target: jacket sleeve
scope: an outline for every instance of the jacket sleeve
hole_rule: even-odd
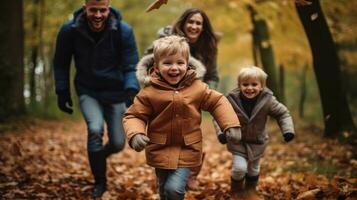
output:
[[[215,60],[213,66],[212,64],[211,68],[207,69],[207,71],[204,77],[204,82],[208,83],[209,82],[211,81],[216,83],[217,85],[219,81],[218,68],[217,64],[217,60]]]
[[[227,129],[233,127],[240,127],[240,123],[238,118],[233,108],[226,97],[222,94],[214,90],[210,89],[209,89],[207,85],[205,85],[204,93],[201,105],[202,109],[207,111],[210,112],[213,117],[216,121],[223,132]]]
[[[287,133],[289,132],[294,134],[295,133],[294,128],[293,121],[288,109],[287,108],[286,106],[279,102],[277,100],[273,95],[270,104],[270,110],[269,115],[275,118],[276,119],[282,133],[283,134]]]
[[[128,138],[129,145],[132,137],[137,134],[140,133],[146,134],[146,128],[150,115],[153,111],[152,107],[148,100],[148,99],[144,93],[145,93],[142,89],[135,98],[133,103],[128,109],[126,113],[124,114],[123,123],[124,130]]]
[[[55,88],[57,94],[61,92],[69,92],[70,90],[70,67],[73,51],[72,31],[69,23],[65,24],[61,27],[57,36],[55,51],[53,63],[54,67]]]
[[[136,78],[135,71],[136,73],[136,65],[138,61],[138,55],[135,38],[132,28],[127,24],[124,22],[120,22],[121,28],[121,33],[122,35],[121,40],[122,44],[121,49],[122,47],[121,63],[123,71],[124,77],[124,89],[126,90],[130,88],[130,89],[139,90],[139,84]]]

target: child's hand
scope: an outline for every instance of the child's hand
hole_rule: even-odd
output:
[[[285,142],[289,142],[294,139],[295,135],[293,133],[287,132],[289,133],[286,133],[283,135]]]
[[[146,146],[147,144],[150,140],[146,135],[142,134],[138,133],[140,134],[136,134],[131,140],[131,146],[135,151],[139,152],[143,150]]]
[[[219,136],[217,136],[220,143],[222,144],[226,144],[227,143],[227,139],[225,134],[221,133],[219,134],[217,135]]]
[[[241,131],[239,127],[231,127],[233,128],[228,128],[225,132],[225,133],[227,140],[228,141],[235,144],[239,143],[241,139]]]

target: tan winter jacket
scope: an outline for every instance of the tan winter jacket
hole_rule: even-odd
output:
[[[264,89],[258,98],[250,117],[247,116],[240,101],[239,94],[240,92],[238,88],[229,93],[228,98],[239,118],[241,125],[242,137],[242,141],[237,145],[228,142],[227,146],[228,150],[234,154],[243,156],[250,160],[254,160],[258,158],[262,157],[268,143],[269,137],[266,130],[266,125],[268,116],[275,118],[281,130],[282,134],[288,133],[289,132],[295,134],[292,118],[287,108],[283,104],[279,103],[273,95],[272,91],[267,88]]]
[[[130,106],[124,116],[123,122],[125,133],[127,134],[129,143],[134,136],[139,133],[143,133],[149,137],[150,141],[145,149],[147,164],[156,168],[171,169],[175,169],[179,167],[191,167],[200,166],[202,159],[202,134],[200,126],[201,122],[201,109],[210,112],[218,123],[222,130],[233,127],[240,127],[239,121],[231,105],[225,96],[214,90],[209,89],[207,85],[197,79],[194,70],[188,70],[187,74],[184,79],[176,89],[162,80],[153,72],[150,85],[142,89],[136,97],[132,106]]]

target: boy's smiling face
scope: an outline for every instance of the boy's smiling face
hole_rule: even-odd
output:
[[[161,75],[163,79],[165,79],[169,84],[174,86],[178,84],[184,77],[187,71],[187,58],[185,58],[182,54],[178,53],[173,55],[163,56],[155,66]]]
[[[242,93],[246,98],[251,99],[252,99],[259,95],[260,93],[263,89],[262,85],[259,79],[258,78],[250,77],[252,78],[248,78],[241,80],[239,84],[239,88]]]

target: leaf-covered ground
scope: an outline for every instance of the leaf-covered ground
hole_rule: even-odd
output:
[[[89,169],[86,152],[86,128],[84,122],[52,121],[42,121],[34,120],[30,123],[23,123],[0,134],[0,199],[90,199],[93,181]],[[356,147],[342,145],[335,141],[320,139],[320,129],[313,128],[297,130],[298,138],[289,144],[284,144],[276,126],[271,126],[271,142],[262,161],[261,168],[261,178],[259,182],[258,189],[260,196],[265,199],[357,199],[357,168]],[[153,169],[145,164],[144,152],[137,153],[126,146],[125,150],[109,158],[108,163],[108,190],[102,199],[160,199],[156,193]],[[191,191],[187,193],[186,199],[230,199],[229,190],[231,155],[226,151],[225,147],[217,142],[210,120],[204,120],[202,127],[204,131],[204,149],[206,157],[199,179],[200,183],[200,190],[195,192]]]

